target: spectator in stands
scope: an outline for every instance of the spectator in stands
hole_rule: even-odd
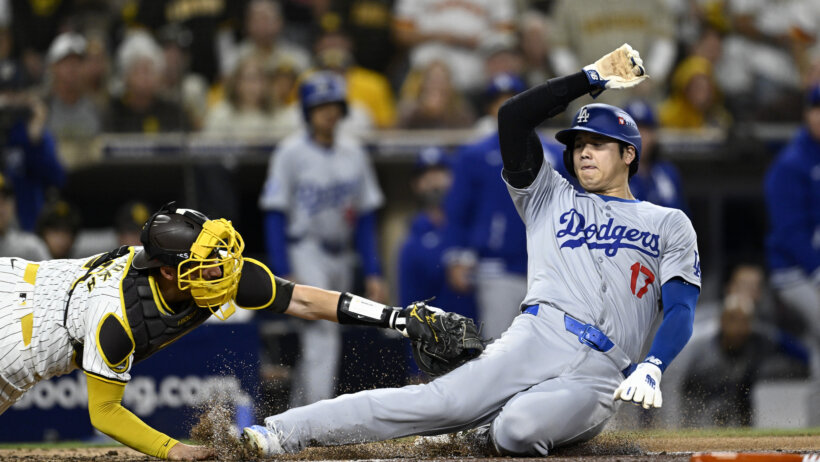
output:
[[[731,117],[723,105],[720,92],[714,79],[713,66],[707,59],[700,56],[690,56],[679,64],[673,74],[670,92],[670,96],[662,103],[659,109],[659,119],[662,126],[667,128],[688,129],[697,129],[710,127],[728,130],[731,123]]]
[[[41,261],[49,258],[49,252],[44,242],[33,233],[19,230],[16,225],[16,209],[13,189],[4,177],[0,174],[0,257],[17,257],[32,261]]]
[[[123,86],[121,95],[112,100],[104,120],[105,131],[109,132],[155,133],[187,130],[191,125],[182,106],[167,101],[161,97],[163,69],[165,65],[164,56],[158,44],[146,31],[136,31],[130,33],[120,46],[117,53],[117,62]]]
[[[419,207],[418,211],[411,220],[408,234],[399,251],[398,264],[398,283],[400,305],[408,305],[413,302],[434,297],[437,303],[451,311],[475,318],[475,301],[472,293],[460,293],[455,291],[446,283],[445,268],[443,264],[444,238],[446,219],[443,203],[452,183],[452,176],[448,154],[438,147],[426,147],[418,153],[411,184],[411,189]]]
[[[36,85],[42,82],[46,68],[45,63],[46,53],[50,45],[57,35],[66,29],[75,13],[77,1],[65,0],[45,3],[31,0],[9,1],[11,8],[11,19],[10,23],[15,50],[14,54],[22,64],[23,78],[26,85]]]
[[[518,38],[524,63],[524,68],[522,74],[528,87],[540,84],[557,75],[554,71],[549,59],[551,52],[551,43],[548,18],[536,10],[528,10],[521,15],[518,22]]]
[[[785,120],[800,121],[800,76],[797,57],[817,32],[818,27],[803,8],[803,4],[812,5],[813,1],[800,1],[759,0],[755,1],[735,1],[725,2],[724,11],[732,27],[728,31],[723,43],[722,70],[718,75],[720,84],[727,94],[728,99],[737,103],[736,116],[759,120],[763,119],[781,122]]]
[[[719,322],[719,328],[716,334],[694,337],[690,343],[683,367],[682,397],[685,401],[683,421],[688,426],[749,426],[753,423],[751,392],[756,382],[763,378],[782,377],[805,377],[810,352],[793,338],[771,326],[764,325],[756,321],[754,300],[747,294],[742,292],[728,292],[725,298]]]
[[[87,48],[87,42],[83,36],[76,33],[69,32],[58,35],[47,52],[47,61],[49,68],[49,95],[47,99],[49,109],[47,126],[60,142],[88,140],[101,132],[101,123],[99,110],[87,93],[84,79],[83,66]]]
[[[494,77],[503,74],[522,75],[524,68],[524,58],[514,36],[502,36],[492,41],[488,40],[483,43],[480,50],[484,59],[484,68],[485,78],[487,82],[491,81]]]
[[[240,60],[252,55],[261,60],[266,69],[278,68],[283,65],[295,69],[298,74],[310,68],[311,62],[310,53],[302,46],[288,41],[281,36],[283,21],[281,9],[279,2],[272,0],[252,0],[247,5],[245,12],[245,39],[239,44],[237,52],[231,55],[224,56],[223,73],[228,76],[233,70]]]
[[[289,135],[303,125],[302,114],[294,100],[293,96],[298,78],[297,72],[295,68],[286,63],[282,63],[271,70],[270,79],[271,115],[274,135]]]
[[[512,35],[514,27],[515,3],[510,0],[467,0],[456,2],[445,0],[398,0],[395,11],[395,30],[397,42],[409,50],[411,68],[425,68],[435,61],[442,60],[450,66],[452,74],[453,84],[459,91],[466,92],[477,90],[484,84],[483,63],[480,47],[485,40],[495,40],[497,36]]]
[[[271,111],[272,99],[269,94],[269,80],[262,63],[258,57],[249,55],[241,61],[227,81],[225,89],[225,98],[209,110],[205,119],[204,132],[209,134],[228,135],[256,138],[269,135],[273,127],[273,121]]]
[[[338,0],[331,2],[330,9],[318,20],[325,30],[346,30],[352,43],[351,47],[354,57],[354,61],[363,67],[387,76],[391,75],[398,63],[393,31],[392,27],[394,0]]]
[[[87,93],[97,108],[104,108],[108,106],[110,94],[109,90],[109,80],[111,76],[111,67],[110,58],[105,39],[99,34],[92,34],[87,37],[87,45],[85,59],[83,60],[82,79],[86,87]]]
[[[485,92],[487,112],[490,117],[489,127],[493,129],[479,140],[461,147],[456,151],[453,169],[454,181],[445,202],[447,225],[445,232],[445,259],[448,283],[456,292],[467,294],[475,291],[479,321],[483,322],[482,335],[488,338],[498,338],[520,312],[518,303],[525,295],[527,287],[527,250],[524,224],[507,193],[507,187],[500,174],[502,163],[499,145],[497,122],[497,111],[504,101],[526,87],[518,76],[503,74],[493,78]],[[544,147],[545,155],[556,170],[562,171],[561,149],[552,144]]]
[[[354,61],[353,44],[349,37],[339,29],[331,31],[326,31],[318,38],[314,46],[314,55],[319,68],[337,72],[344,76],[347,83],[349,103],[353,106],[359,106],[365,109],[374,126],[381,129],[390,128],[396,123],[396,115],[395,100],[389,83],[383,75],[360,66]]]
[[[3,142],[2,158],[4,162],[2,168],[7,180],[15,189],[16,207],[20,228],[26,231],[34,231],[36,221],[48,192],[61,188],[65,181],[65,172],[58,157],[55,139],[45,126],[49,112],[43,101],[20,88],[21,81],[19,70],[13,61],[5,61],[0,68],[0,138]]]
[[[146,223],[152,213],[150,208],[144,202],[136,201],[129,201],[121,206],[117,211],[114,222],[114,226],[118,242],[117,246],[130,245],[134,245],[141,246],[140,236],[143,225]]]
[[[788,145],[781,151],[769,168],[765,178],[765,195],[769,221],[769,231],[766,242],[767,259],[770,272],[770,282],[777,296],[786,306],[803,316],[808,333],[815,341],[820,344],[820,240],[820,145],[820,83],[816,83],[807,94],[804,115],[805,122]]]
[[[137,11],[135,18],[136,26],[143,26],[157,35],[166,25],[175,24],[190,32],[191,72],[201,76],[211,83],[215,82],[220,76],[219,60],[224,53],[232,53],[232,49],[224,44],[231,41],[231,37],[243,14],[244,1],[212,1],[180,2],[176,0],[139,0],[136,5]]]
[[[643,200],[666,207],[678,208],[688,213],[688,209],[683,192],[681,178],[677,168],[671,163],[660,158],[661,151],[658,139],[658,123],[654,110],[648,102],[643,100],[633,100],[625,105],[624,110],[636,121],[641,136],[642,148],[638,171],[629,181],[629,188],[636,199]]]
[[[167,101],[182,106],[193,130],[201,130],[208,105],[208,94],[209,88],[207,80],[201,75],[191,72],[191,58],[190,54],[191,38],[191,32],[176,23],[172,23],[161,28],[157,34],[158,42],[162,48],[164,61],[161,86],[162,90],[161,96]]]
[[[57,200],[46,205],[40,215],[37,222],[37,233],[45,242],[52,259],[60,259],[71,258],[74,242],[80,229],[80,217],[76,209],[64,200]]]
[[[451,78],[450,69],[444,61],[433,61],[423,68],[411,71],[402,88],[402,98],[399,105],[398,127],[412,129],[444,129],[467,128],[475,122],[475,115],[463,96],[453,85]]]
[[[674,18],[665,0],[620,0],[615,9],[609,0],[591,0],[580,2],[573,0],[558,0],[553,7],[550,60],[557,75],[567,75],[575,72],[586,64],[595,62],[599,57],[611,50],[614,44],[627,43],[640,52],[646,66],[647,74],[651,76],[649,83],[655,82],[659,85],[666,81],[676,57],[676,30]],[[639,86],[632,90],[621,92],[608,92],[600,96],[596,101],[619,105],[639,94],[646,95],[649,90],[661,96],[665,89],[652,84]]]

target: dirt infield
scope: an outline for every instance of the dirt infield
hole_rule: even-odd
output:
[[[692,452],[707,451],[794,452],[807,453],[820,453],[820,436],[815,432],[809,435],[765,436],[754,434],[747,436],[703,436],[704,432],[677,435],[668,433],[658,434],[622,433],[603,433],[589,442],[575,447],[558,449],[547,460],[557,462],[580,460],[591,462],[673,461],[678,462],[688,462]],[[422,460],[454,461],[467,459],[477,462],[497,460],[472,448],[455,444],[428,444],[417,446],[410,440],[404,441],[344,446],[329,448],[311,448],[297,454],[282,457],[278,460],[303,461],[336,460],[377,460],[381,461]],[[111,447],[38,449],[34,448],[14,448],[0,449],[0,461],[28,462],[100,462],[104,461],[121,462],[158,460],[141,454],[131,449],[120,447]],[[238,460],[223,457],[216,460]]]

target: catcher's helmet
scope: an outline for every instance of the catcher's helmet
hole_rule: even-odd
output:
[[[173,201],[164,206],[150,217],[143,227],[140,239],[144,247],[137,252],[132,262],[134,269],[142,270],[164,266],[171,266],[177,268],[177,285],[180,290],[188,290],[199,307],[209,308],[212,312],[233,299],[236,294],[244,260],[242,254],[245,244],[228,219],[211,220],[200,212],[190,209],[177,208]],[[219,268],[221,273],[218,278],[204,279],[203,271],[211,268]],[[232,305],[222,311],[223,319],[231,315],[234,309]]]
[[[641,139],[637,125],[631,116],[621,109],[607,104],[596,103],[584,106],[575,114],[573,125],[569,128],[558,132],[555,137],[559,142],[565,145],[564,156],[565,167],[572,176],[576,176],[574,171],[572,154],[575,136],[580,131],[594,133],[609,137],[635,147],[636,157],[629,166],[629,176],[631,177],[637,170],[641,152]]]
[[[310,110],[321,105],[334,103],[342,105],[343,114],[346,115],[348,110],[346,98],[346,85],[344,79],[339,74],[328,71],[321,71],[309,75],[301,84],[299,88],[299,97],[303,115],[306,121],[309,121]]]

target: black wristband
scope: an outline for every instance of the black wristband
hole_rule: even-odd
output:
[[[382,304],[346,292],[341,294],[337,307],[337,316],[339,324],[375,326],[385,328],[390,328],[395,327],[397,319],[402,309]]]

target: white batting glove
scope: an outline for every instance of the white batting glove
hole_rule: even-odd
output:
[[[583,68],[591,85],[596,85],[597,89],[590,93],[595,97],[605,89],[613,88],[618,89],[632,87],[648,78],[638,51],[626,43],[617,49],[604,56],[592,64],[588,65]]]
[[[662,399],[660,385],[662,373],[658,366],[648,362],[643,362],[638,364],[634,372],[625,379],[616,390],[613,397],[616,401],[618,399],[638,405],[642,405],[645,410],[651,407],[661,408],[662,404]]]

